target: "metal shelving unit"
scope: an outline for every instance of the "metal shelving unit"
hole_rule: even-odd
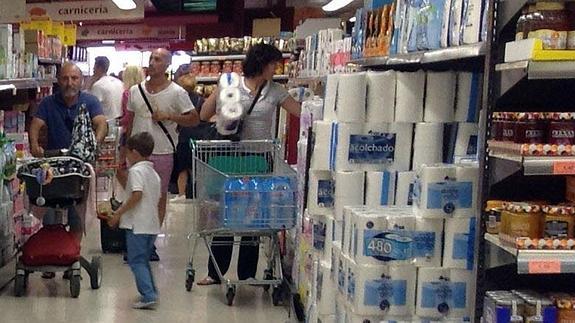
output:
[[[220,77],[218,76],[200,76],[195,78],[198,83],[214,83],[218,82]],[[289,76],[287,75],[274,75],[273,79],[276,81],[285,81],[289,79]]]
[[[353,60],[349,63],[365,67],[403,65],[415,65],[441,63],[457,60],[475,58],[484,56],[487,51],[486,43],[482,42],[474,44],[447,48],[422,52],[417,52],[406,54],[399,54],[390,56],[378,57],[370,57]]]
[[[522,61],[504,64],[505,44],[515,39],[515,22],[524,6],[533,0],[491,0],[489,39],[485,61],[484,106],[482,113],[484,123],[480,125],[483,141],[481,167],[482,172],[481,199],[480,205],[485,205],[486,200],[548,200],[553,203],[560,202],[564,191],[564,178],[560,175],[575,174],[575,157],[568,156],[523,156],[518,153],[502,153],[498,150],[489,151],[487,140],[491,134],[492,112],[511,111],[543,112],[548,111],[568,111],[571,107],[565,100],[570,96],[569,89],[575,81],[575,62],[567,61],[544,62],[540,61]],[[522,250],[501,242],[498,236],[486,232],[484,214],[477,234],[478,248],[478,257],[476,303],[476,322],[482,314],[483,300],[486,290],[495,289],[524,289],[561,290],[563,275],[575,274],[575,251],[567,250]]]
[[[4,79],[0,80],[0,91],[24,89],[30,89],[42,87],[49,87],[56,83],[58,79],[52,78],[48,79],[26,78],[21,78],[19,79]]]
[[[195,56],[191,56],[191,62],[212,61],[238,60],[242,60],[246,58],[246,54],[233,54],[229,55],[213,55]],[[282,54],[283,58],[290,58],[292,54],[288,53],[284,53]]]

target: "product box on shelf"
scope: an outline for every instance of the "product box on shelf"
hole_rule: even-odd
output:
[[[12,25],[8,24],[0,24],[0,79],[13,78],[14,76],[14,68],[13,41],[13,32]]]
[[[505,62],[513,62],[526,60],[541,61],[566,61],[575,60],[575,50],[571,49],[572,50],[544,50],[542,40],[531,38],[529,39],[524,39],[506,43],[505,56]]]

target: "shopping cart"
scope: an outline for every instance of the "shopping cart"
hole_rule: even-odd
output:
[[[274,305],[278,305],[282,296],[281,286],[284,278],[281,266],[280,242],[278,236],[278,232],[295,227],[296,217],[296,173],[283,161],[279,142],[267,140],[233,142],[229,141],[196,141],[191,143],[193,158],[192,166],[196,184],[196,195],[199,211],[195,213],[196,220],[192,231],[188,236],[191,253],[186,274],[186,289],[190,291],[194,282],[195,274],[193,261],[198,239],[203,239],[221,282],[225,284],[227,304],[232,305],[237,286],[246,284],[260,286],[267,290],[272,287],[272,300]],[[224,278],[211,248],[212,246],[249,245],[259,245],[262,238],[269,238],[269,250],[267,266],[262,280],[232,280]],[[212,241],[213,236],[242,237],[253,237],[253,241]]]
[[[24,245],[20,251],[20,256],[17,262],[14,289],[15,296],[23,296],[26,290],[29,274],[36,272],[66,272],[69,276],[71,296],[75,298],[80,295],[81,268],[85,269],[90,277],[90,284],[92,289],[97,289],[101,286],[102,276],[102,266],[101,257],[95,256],[90,261],[79,255],[80,249],[79,242],[68,234],[67,235],[63,225],[50,225],[31,237]],[[53,210],[59,223],[62,223],[68,208],[84,202],[87,197],[87,192],[91,178],[89,166],[79,159],[67,156],[65,157],[53,157],[35,160],[21,166],[18,172],[18,177],[25,183],[26,191],[30,204],[40,207],[49,208]],[[50,250],[54,245],[66,247],[66,251],[60,250]],[[52,177],[47,183],[45,176],[48,168]],[[34,249],[35,255],[31,256],[26,251]],[[54,237],[61,238],[63,241],[53,241]]]

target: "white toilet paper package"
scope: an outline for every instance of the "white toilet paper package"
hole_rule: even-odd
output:
[[[367,72],[367,103],[366,120],[369,122],[375,122],[390,123],[394,122],[395,112],[396,79],[396,71],[386,71],[384,72]]]
[[[331,142],[329,146],[330,156],[329,160],[330,164],[330,170],[341,171],[362,171],[361,157],[365,156],[365,148],[367,144],[362,144],[362,141],[364,129],[363,123],[343,123],[339,122],[332,125]]]
[[[413,205],[413,197],[415,181],[415,172],[397,172],[396,188],[395,205],[399,207],[405,207]]]
[[[300,123],[300,140],[303,138],[308,138],[310,129],[313,125],[314,121],[318,121],[322,120],[323,116],[323,99],[318,97],[314,97],[314,99],[303,103],[301,108]]]
[[[339,74],[329,74],[327,77],[325,93],[325,98],[323,116],[323,121],[336,121],[337,117],[335,113],[336,101],[338,84],[339,80]]]
[[[415,72],[397,72],[397,79],[396,106],[395,121],[398,122],[416,123],[423,121],[423,112],[425,85],[425,72],[421,71]]]
[[[330,280],[331,265],[326,262],[320,262],[319,270],[316,279],[317,279],[316,284],[318,286],[316,292],[316,301],[318,313],[320,315],[330,315],[335,314],[336,300],[336,295],[333,291],[335,287],[334,282],[331,278]]]
[[[326,215],[320,215],[314,220],[313,225],[313,230],[312,241],[314,249],[318,251],[322,255],[322,259],[328,258],[331,254],[332,243],[334,239],[335,222],[332,216]]]
[[[469,308],[472,283],[472,275],[463,275],[462,271],[438,268],[418,268],[418,275],[417,300],[416,311],[416,315],[427,318],[438,319],[449,316],[456,317],[462,317],[469,316]]]
[[[475,242],[476,222],[476,218],[454,218],[452,219],[446,219],[445,230],[445,237],[443,263],[443,268],[453,268],[471,270],[473,269],[475,256]]]
[[[366,172],[366,179],[365,204],[369,206],[377,206],[394,205],[395,201],[396,173],[387,171],[377,172],[369,171],[371,172]]]
[[[302,103],[306,101],[311,100],[314,96],[314,94],[312,90],[308,88],[300,87],[296,87],[298,88],[293,88],[288,91],[288,92],[292,98],[296,101]]]
[[[239,74],[235,73],[223,73],[220,77],[218,84],[221,89],[228,88],[237,88],[240,86],[241,78]]]
[[[360,136],[354,141],[363,145],[354,146],[355,152],[356,162],[362,162],[364,171],[382,171],[386,170],[395,171],[408,171],[410,167],[413,133],[413,124],[409,123],[374,123],[370,122],[365,124],[364,129],[364,136]],[[363,154],[357,151],[364,150]]]
[[[457,87],[455,121],[460,122],[464,122],[477,123],[479,118],[479,112],[481,104],[481,83],[483,79],[483,75],[480,73],[460,72],[457,77],[458,86]]]
[[[415,301],[416,283],[416,268],[410,265],[398,266],[381,266],[359,265],[352,265],[349,280],[349,285],[353,286],[349,299],[353,313],[361,315],[370,315],[384,317],[405,317],[413,314],[413,309]]]
[[[335,189],[334,200],[335,218],[338,222],[343,220],[344,206],[362,205],[364,202],[364,186],[365,176],[364,172],[335,172]]]
[[[424,118],[424,122],[433,122],[444,123],[453,122],[454,118],[455,108],[454,101],[455,103],[456,76],[455,72],[448,71],[446,72],[428,72],[427,77],[426,92]]]
[[[307,204],[310,213],[315,214],[333,214],[335,189],[335,182],[330,172],[328,171],[319,171],[311,170],[309,173]]]
[[[366,108],[366,94],[367,82],[366,73],[352,73],[350,74],[341,74],[338,78],[338,82],[336,100],[336,114],[338,122],[348,122],[352,123],[357,122],[365,122]]]
[[[343,235],[342,244],[342,252],[348,254],[352,254],[352,248],[353,228],[354,220],[358,213],[366,212],[372,208],[364,205],[350,205],[344,207],[342,222],[342,231]]]
[[[324,170],[329,171],[331,163],[330,162],[332,154],[331,150],[332,146],[331,146],[334,123],[327,121],[314,121],[313,126],[313,130],[314,134],[313,139],[313,151],[311,159],[311,169],[316,170]]]
[[[457,180],[456,173],[457,167],[450,165],[438,164],[420,168],[417,174],[415,189],[415,203],[414,208],[417,214],[424,217],[440,217],[453,216],[456,209],[470,210],[476,201],[474,186],[474,182],[470,179]]]

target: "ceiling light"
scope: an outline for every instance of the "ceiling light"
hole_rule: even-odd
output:
[[[349,19],[348,21],[352,23],[355,23],[356,21],[356,17],[354,16],[350,18]]]
[[[115,40],[102,40],[102,44],[107,45],[111,45],[115,44]]]
[[[332,0],[321,8],[325,11],[331,12],[329,11],[336,11],[348,5],[354,1],[355,0]]]
[[[112,0],[113,2],[119,9],[124,10],[132,10],[136,8],[137,6],[134,0]]]

